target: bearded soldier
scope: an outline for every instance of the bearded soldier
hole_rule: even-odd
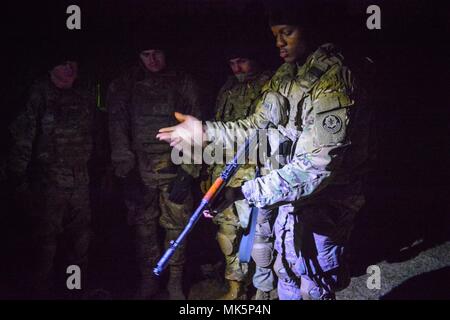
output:
[[[172,116],[174,111],[182,110],[199,115],[200,108],[198,87],[190,76],[170,67],[165,44],[160,39],[147,34],[138,39],[138,47],[139,63],[110,85],[107,100],[107,105],[109,112],[109,128],[112,153],[112,161],[116,176],[123,180],[125,195],[125,202],[128,212],[128,222],[133,228],[137,261],[140,273],[140,282],[136,297],[140,299],[151,298],[157,292],[158,286],[157,279],[153,276],[152,269],[160,255],[160,249],[158,243],[158,222],[165,230],[165,241],[166,245],[177,237],[186,223],[192,210],[191,184],[194,177],[199,175],[198,167],[187,165],[176,166],[172,161],[170,148],[154,137],[160,125],[173,123]],[[185,245],[170,260],[170,274],[167,286],[171,299],[184,299],[182,285],[185,257]]]
[[[364,203],[362,184],[365,165],[368,159],[369,113],[361,93],[342,53],[335,45],[329,43],[312,48],[314,11],[308,10],[305,2],[276,3],[271,9],[270,26],[280,52],[280,56],[285,62],[278,70],[265,88],[265,96],[257,103],[256,112],[245,119],[232,122],[207,122],[203,124],[193,117],[176,114],[184,122],[174,127],[161,129],[158,137],[177,146],[179,139],[191,141],[188,133],[203,129],[203,141],[212,141],[218,138],[226,140],[234,136],[235,130],[251,128],[274,128],[293,143],[287,163],[282,169],[273,170],[264,176],[245,182],[241,189],[235,187],[234,200],[245,198],[250,205],[262,208],[280,207],[275,226],[277,258],[274,267],[278,277],[278,292],[280,299],[334,299],[336,291],[347,286],[349,281],[345,252],[354,216]]]

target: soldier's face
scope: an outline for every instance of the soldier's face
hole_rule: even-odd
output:
[[[239,58],[230,59],[229,61],[229,65],[233,73],[237,78],[240,81],[245,79],[247,75],[249,75],[255,72],[256,67],[254,61],[250,60],[250,59],[238,57]]]
[[[52,72],[54,72],[57,76],[67,78],[76,78],[78,73],[78,66],[77,62],[73,61],[66,61],[58,65],[53,68]]]
[[[164,52],[161,50],[156,50],[150,49],[152,50],[145,50],[140,53],[140,58],[146,68],[147,69],[151,72],[158,72],[162,70],[166,67],[166,58]]]
[[[275,25],[270,28],[276,40],[276,45],[280,51],[280,57],[286,62],[294,62],[299,59],[305,52],[305,45],[304,41],[303,32],[301,28],[297,26],[293,25]]]

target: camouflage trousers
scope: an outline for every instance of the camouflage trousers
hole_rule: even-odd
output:
[[[242,263],[239,259],[239,246],[244,229],[248,226],[251,209],[245,200],[239,200],[225,210],[214,217],[214,221],[219,227],[216,237],[220,247],[224,255],[226,264],[225,271],[225,279],[229,280],[242,281],[247,280],[248,274],[248,263]],[[255,273],[253,277],[253,283],[255,287],[264,291],[269,291],[275,288],[275,284],[274,275],[272,269],[272,265],[273,261],[272,256],[273,249],[272,226],[273,226],[272,211],[260,209],[259,211],[255,234],[255,246],[262,248],[264,257],[260,254],[261,249],[252,251],[252,255],[256,264]],[[267,255],[271,255],[268,260]]]
[[[159,246],[158,231],[158,224],[165,229],[165,247],[167,248],[170,241],[176,239],[186,224],[192,212],[193,202],[192,194],[188,194],[183,204],[178,204],[169,200],[169,187],[171,182],[176,179],[176,175],[172,174],[154,174],[151,179],[147,179],[143,182],[135,176],[128,179],[125,184],[125,204],[127,208],[127,216],[128,224],[135,228],[135,241],[137,253],[137,259],[147,266],[154,266],[161,253]],[[185,243],[183,243],[169,261],[169,265],[173,266],[178,265],[183,265],[185,261]],[[145,268],[147,273],[151,273],[150,268]]]
[[[255,273],[253,276],[253,285],[258,289],[265,292],[268,292],[276,288],[276,276],[273,270],[273,266],[275,258],[274,241],[274,224],[278,211],[277,209],[260,209],[258,211],[254,242],[252,250],[252,257],[256,265]]]
[[[350,279],[346,262],[345,249],[353,224],[353,219],[356,211],[351,208],[341,205],[333,205],[320,202],[303,207],[295,212],[291,205],[286,205],[279,208],[279,214],[275,223],[275,232],[276,236],[275,247],[278,253],[275,263],[274,268],[278,276],[278,293],[281,300],[320,299],[334,299],[335,292],[348,286]]]
[[[88,185],[69,188],[52,187],[36,192],[39,196],[34,199],[36,204],[31,213],[33,262],[32,277],[32,288],[36,297],[47,297],[52,292],[54,263],[58,247],[64,254],[65,265],[76,265],[80,267],[82,283],[81,289],[83,289],[87,270],[88,252],[91,235],[91,217]],[[64,268],[62,277],[66,277],[66,268]]]

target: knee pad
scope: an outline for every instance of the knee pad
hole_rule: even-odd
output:
[[[252,257],[255,262],[256,265],[260,267],[266,268],[270,266],[273,260],[273,244],[269,242],[257,242],[253,244],[252,253]]]
[[[237,226],[233,224],[223,223],[219,225],[219,230],[217,234],[216,238],[223,253],[228,256],[229,255],[236,251],[236,240],[238,236],[239,230],[238,226]]]
[[[232,239],[230,239],[229,235],[223,233],[219,231],[216,237],[220,248],[224,255],[228,256],[232,254],[234,250],[234,247]]]

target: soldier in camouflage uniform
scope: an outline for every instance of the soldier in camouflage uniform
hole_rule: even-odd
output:
[[[292,142],[288,163],[282,168],[243,184],[242,194],[236,193],[234,199],[245,198],[249,204],[262,208],[280,206],[275,226],[277,258],[275,264],[275,270],[278,276],[278,292],[280,299],[333,299],[336,291],[348,285],[349,277],[345,256],[345,250],[352,226],[354,216],[364,203],[364,197],[361,190],[364,168],[368,159],[369,113],[354,81],[352,73],[345,63],[343,55],[331,44],[322,45],[308,56],[307,45],[303,35],[309,30],[306,22],[312,12],[298,11],[291,8],[272,9],[271,28],[276,40],[276,44],[285,63],[280,67],[266,87],[265,98],[258,102],[255,113],[245,119],[232,122],[206,122],[203,128],[203,139],[209,142],[219,138],[225,141],[234,135],[234,129],[274,127]],[[202,126],[201,122],[188,116],[182,116],[184,122],[175,127],[162,129],[159,138],[168,141],[179,135],[178,130],[187,128],[193,132]],[[300,62],[307,55],[305,62]]]
[[[48,298],[52,296],[54,262],[61,239],[65,240],[65,256],[67,265],[78,265],[81,270],[81,279],[85,279],[91,229],[90,224],[91,219],[89,193],[88,161],[91,157],[93,144],[93,120],[95,108],[95,100],[91,92],[81,86],[78,77],[78,63],[69,58],[69,53],[62,59],[54,60],[54,66],[49,75],[35,82],[31,89],[31,93],[26,108],[10,127],[13,143],[8,162],[10,178],[18,193],[28,195],[31,199],[19,199],[23,201],[31,200],[32,206],[27,208],[31,219],[33,255],[35,259],[30,269],[32,276],[32,296],[38,298]]]
[[[183,110],[199,115],[200,105],[198,86],[189,75],[166,66],[166,55],[162,41],[150,38],[139,43],[139,63],[110,85],[107,97],[110,139],[112,151],[112,162],[116,175],[124,180],[125,202],[128,212],[128,222],[134,229],[136,256],[141,278],[136,298],[141,299],[150,298],[157,292],[158,284],[153,274],[152,270],[160,256],[158,233],[158,222],[165,230],[165,242],[166,246],[178,236],[189,218],[193,204],[191,185],[193,178],[199,176],[199,167],[192,165],[175,166],[171,160],[171,149],[155,138],[159,125],[173,123],[173,112]],[[182,278],[185,260],[185,245],[184,243],[169,261],[170,274],[167,286],[171,299],[185,299],[182,289]]]
[[[262,71],[255,57],[255,51],[247,44],[243,45],[237,43],[229,48],[227,58],[234,75],[229,77],[219,92],[216,103],[216,112],[215,121],[233,121],[247,117],[254,112],[255,100],[260,96],[262,86],[270,79],[271,75],[270,71]],[[244,200],[239,200],[214,217],[214,221],[219,227],[217,238],[220,247],[225,257],[226,266],[225,277],[229,284],[229,291],[219,299],[227,300],[246,299],[246,281],[248,270],[248,263],[241,263],[238,256],[238,250],[243,230],[248,224],[251,209]],[[255,286],[269,292],[274,289],[275,282],[272,270],[268,265],[257,265],[255,280]],[[226,186],[233,188],[241,187],[244,182],[255,178],[256,166],[251,164],[243,164]],[[212,182],[218,177],[224,168],[225,164],[218,164],[211,167],[209,171],[212,172]],[[271,236],[271,227],[267,235],[257,237],[257,241],[263,239],[270,241]],[[260,210],[259,220],[271,220]]]

